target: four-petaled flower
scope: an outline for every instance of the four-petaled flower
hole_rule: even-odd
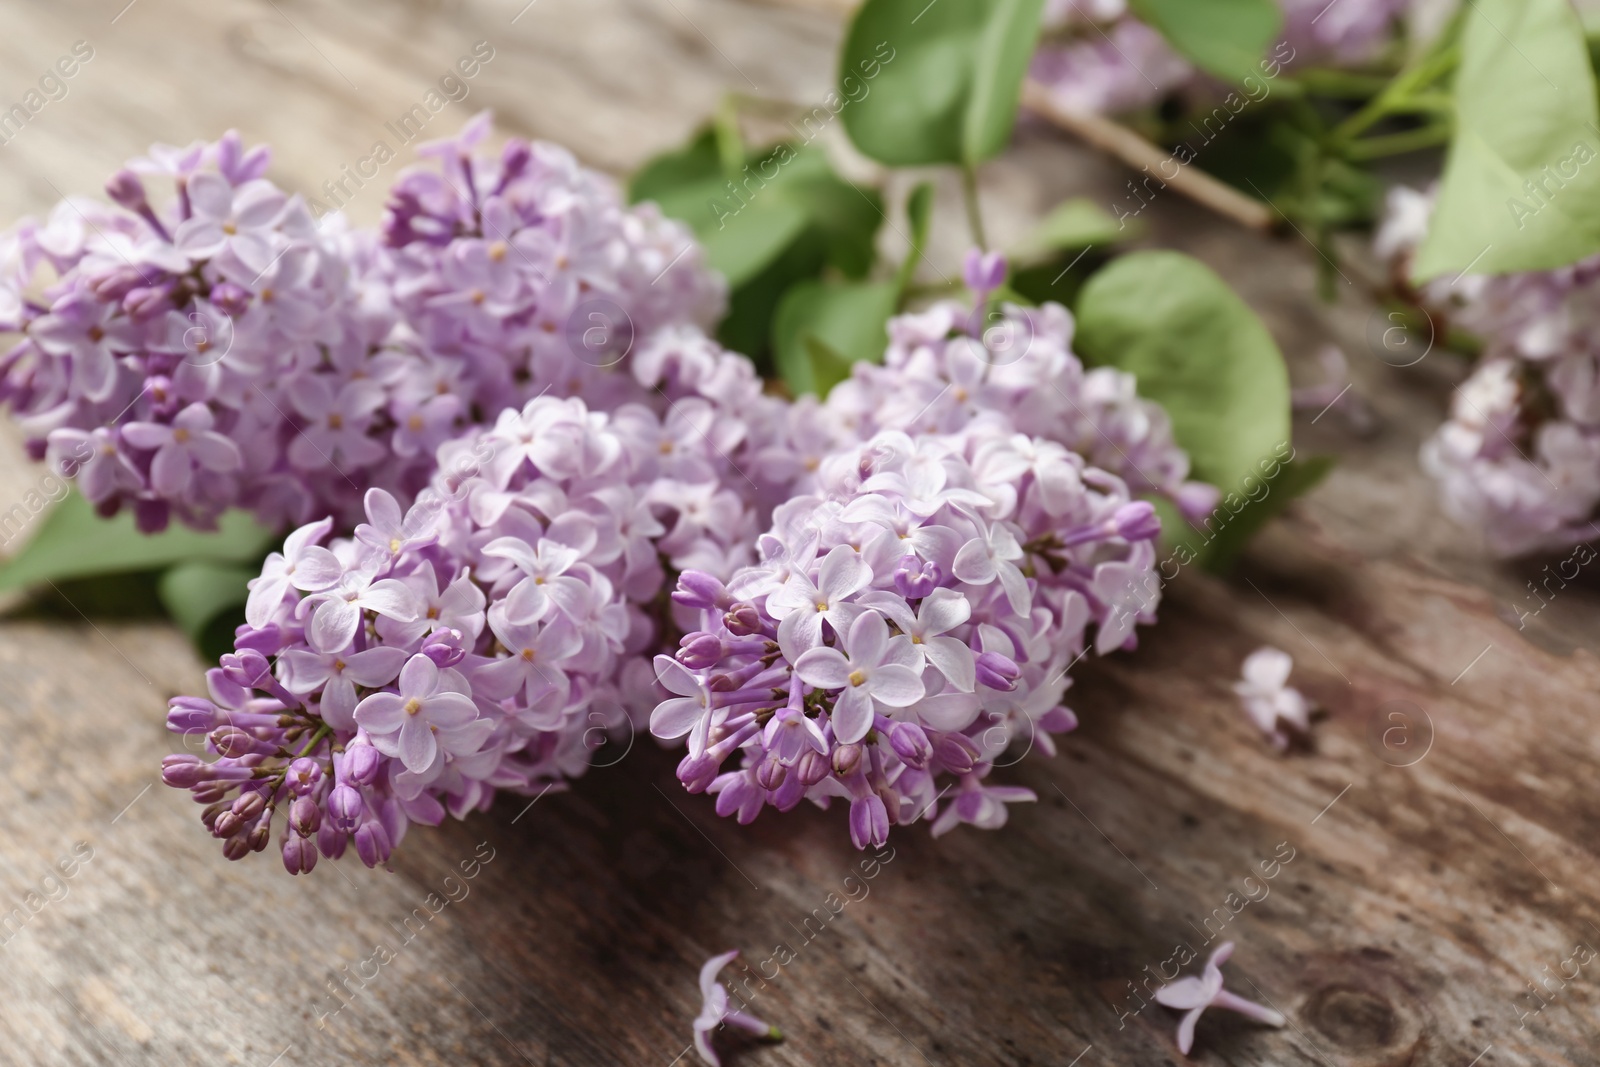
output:
[[[1187,1056],[1192,1046],[1196,1023],[1206,1009],[1213,1006],[1239,1013],[1273,1027],[1283,1027],[1287,1019],[1280,1013],[1224,990],[1221,967],[1232,955],[1234,943],[1230,941],[1222,944],[1214,951],[1199,977],[1186,976],[1155,990],[1155,999],[1165,1006],[1187,1012],[1179,1024],[1176,1040],[1179,1051]]]
[[[861,608],[846,602],[848,598],[870,585],[873,577],[872,569],[856,550],[847,545],[838,545],[825,556],[820,566],[816,584],[797,570],[783,587],[769,596],[766,606],[773,618],[780,620],[780,644],[792,643],[799,650],[815,649],[822,644],[822,623],[825,619],[842,638]]]
[[[213,416],[205,404],[195,402],[177,413],[171,426],[158,423],[132,422],[123,427],[123,439],[136,448],[154,450],[155,454],[151,462],[151,484],[158,493],[173,498],[180,496],[188,489],[197,465],[211,472],[225,473],[238,470],[243,464],[242,452],[231,438],[213,431]]]
[[[460,683],[455,671],[443,672],[427,655],[419,653],[407,660],[398,677],[398,692],[371,693],[355,707],[354,720],[370,734],[373,746],[383,754],[399,758],[411,773],[425,772],[442,751],[455,757],[475,753],[494,728],[492,720],[480,718],[471,696],[445,686]]]
[[[1303,734],[1309,730],[1309,704],[1299,691],[1286,685],[1294,661],[1287,653],[1269,646],[1264,646],[1250,654],[1241,665],[1242,680],[1234,684],[1234,690],[1239,697],[1248,716],[1277,749],[1286,751],[1291,739],[1291,732]]]
[[[863,611],[852,624],[845,645],[849,656],[832,647],[813,648],[801,655],[795,663],[795,673],[806,683],[827,690],[839,690],[831,715],[834,733],[842,745],[857,742],[871,730],[877,703],[894,708],[909,707],[924,696],[925,690],[921,675],[922,657],[907,636],[890,637],[884,617],[875,611]]]
[[[729,1011],[729,995],[717,978],[721,969],[738,956],[738,949],[711,958],[703,966],[700,972],[699,981],[703,1002],[700,1013],[694,1022],[694,1045],[704,1062],[714,1067],[721,1067],[720,1060],[711,1044],[710,1035],[725,1023],[754,1035],[777,1041],[782,1040],[782,1032],[777,1028],[743,1011]]]

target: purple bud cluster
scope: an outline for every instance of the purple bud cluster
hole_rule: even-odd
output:
[[[0,361],[0,401],[20,416],[32,454],[76,478],[81,492],[106,515],[131,507],[142,530],[160,530],[172,519],[206,529],[230,506],[251,509],[266,524],[282,527],[333,514],[347,530],[361,515],[361,487],[380,486],[408,499],[428,483],[439,444],[536,395],[582,396],[601,411],[654,398],[654,391],[612,368],[661,325],[710,325],[723,306],[724,286],[683,227],[663,219],[653,206],[628,209],[607,179],[579,167],[563,149],[512,140],[496,159],[473,156],[490,125],[485,112],[458,137],[423,148],[441,167],[406,171],[396,184],[381,234],[350,229],[335,215],[316,225],[304,202],[264,178],[270,155],[263,146],[245,151],[237,134],[180,149],[158,146],[107,182],[110,205],[73,197],[58,205],[44,224],[26,220],[0,240],[0,328],[22,338]]]
[[[891,826],[931,817],[936,835],[963,821],[991,829],[1006,822],[1006,803],[1035,799],[1026,789],[988,785],[984,780],[1015,741],[1053,753],[1051,734],[1072,729],[1077,720],[1061,703],[1069,667],[1092,646],[1100,653],[1134,645],[1134,623],[1153,621],[1153,604],[1137,596],[1151,582],[1159,524],[1149,503],[1130,499],[1128,484],[1057,442],[1017,433],[998,420],[975,420],[957,433],[883,431],[820,462],[809,493],[781,505],[758,545],[762,560],[724,581],[703,572],[684,572],[672,599],[699,617],[673,656],[656,657],[657,677],[672,695],[651,713],[650,730],[661,739],[688,738],[678,777],[690,791],[716,793],[716,811],[749,823],[768,805],[788,811],[806,798],[826,808],[835,798],[848,803],[851,835],[857,847],[883,844]]]
[[[368,866],[384,862],[412,822],[430,825],[488,805],[497,789],[532,795],[582,773],[605,738],[631,741],[634,721],[656,698],[646,650],[656,647],[672,606],[661,594],[676,559],[732,570],[755,533],[756,515],[744,497],[717,482],[740,446],[720,456],[710,437],[637,404],[601,414],[575,398],[539,397],[501,415],[492,427],[442,446],[436,479],[405,512],[385,490],[370,490],[353,538],[329,541],[331,518],[295,530],[254,580],[235,648],[209,676],[210,697],[174,699],[168,728],[203,741],[211,762],[192,752],[167,757],[163,778],[206,805],[202,819],[232,859],[266,848],[277,812],[285,815],[280,849],[291,874],[311,870],[319,856],[338,857],[351,843]]]
[[[1489,548],[1503,557],[1566,547],[1600,537],[1594,521],[1600,509],[1600,344],[1592,324],[1600,315],[1600,257],[1555,270],[1435,279],[1415,294],[1436,324],[1476,334],[1484,344],[1482,360],[1453,396],[1449,418],[1422,446],[1423,469],[1439,483],[1444,509],[1456,520],[1481,531]],[[1375,241],[1378,254],[1392,263],[1404,286],[1413,254],[1426,235],[1434,196],[1401,187],[1391,191],[1386,217]]]

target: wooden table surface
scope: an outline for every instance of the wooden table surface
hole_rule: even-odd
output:
[[[1374,359],[1365,339],[1372,311],[1350,284],[1333,307],[1313,302],[1314,253],[1302,243],[1245,235],[1169,196],[1150,207],[1151,241],[1190,250],[1220,269],[1270,322],[1301,381],[1314,381],[1317,346],[1342,342],[1380,422],[1359,438],[1335,414],[1296,425],[1300,448],[1343,457],[1327,484],[1264,534],[1229,581],[1183,572],[1137,652],[1083,663],[1069,697],[1084,724],[1053,760],[1035,756],[996,775],[1040,794],[999,833],[896,831],[892,857],[814,941],[798,931],[859,866],[840,812],[799,811],[741,828],[675,786],[673,757],[642,737],[627,759],[529,807],[514,798],[466,823],[412,831],[389,873],[325,861],[310,878],[291,879],[271,854],[230,865],[200,828],[189,797],[158,785],[166,698],[199,687],[202,667],[175,630],[149,623],[11,618],[0,626],[0,912],[18,905],[25,922],[0,929],[0,1062],[23,1064],[436,1064],[685,1065],[701,961],[735,946],[755,963],[782,942],[799,948],[753,1003],[789,1040],[737,1048],[733,1065],[1176,1065],[1173,1013],[1130,995],[1183,941],[1202,955],[1225,936],[1238,942],[1229,982],[1290,1017],[1278,1032],[1217,1012],[1201,1021],[1195,1060],[1211,1064],[1490,1065],[1598,1063],[1600,960],[1561,982],[1579,943],[1600,947],[1600,742],[1592,725],[1600,705],[1600,598],[1589,575],[1518,629],[1517,608],[1548,559],[1496,565],[1442,515],[1414,457],[1463,368],[1445,352],[1401,370]],[[844,4],[721,0],[232,0],[12,0],[0,36],[0,101],[10,105],[80,39],[95,56],[0,154],[0,217],[43,212],[63,193],[96,194],[105,174],[152,141],[185,142],[233,127],[275,146],[277,180],[313,195],[480,39],[496,50],[465,100],[433,120],[442,133],[489,104],[507,131],[563,141],[589,164],[621,173],[684,136],[728,89],[809,102],[827,92]],[[1116,196],[1118,169],[1040,128],[984,173],[984,205],[999,236],[1016,236],[1064,195]],[[1244,654],[1269,642],[1296,656],[1295,682],[1326,710],[1310,750],[1280,758],[1253,734],[1229,690]],[[431,894],[455,896],[335,1015],[327,984],[359,969]],[[963,243],[953,179],[943,174],[935,262],[951,270]],[[1368,732],[1402,707],[1420,761],[1394,767]],[[0,501],[19,500],[39,476],[7,445]],[[359,222],[375,221],[382,196],[374,184],[350,208]],[[1243,880],[1288,855],[1271,882]]]

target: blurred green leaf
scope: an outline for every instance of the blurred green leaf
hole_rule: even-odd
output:
[[[970,168],[996,155],[1009,143],[1016,117],[1022,85],[1039,38],[1045,0],[994,0],[980,39],[973,63],[972,85],[964,116],[963,139],[963,160]]]
[[[1468,270],[1486,274],[1559,268],[1600,251],[1600,116],[1597,112],[1596,85],[1581,24],[1568,0],[1474,0],[1465,15],[1462,61],[1456,77],[1456,127],[1428,235],[1415,259],[1413,274],[1417,281]]]
[[[912,281],[925,249],[931,226],[934,198],[933,184],[925,181],[918,184],[908,196],[906,206],[907,218],[911,229],[907,254],[896,275],[897,288],[902,297]]]
[[[1114,218],[1094,201],[1081,197],[1067,200],[1056,206],[1009,255],[1013,262],[1032,262],[1065,250],[1077,251],[1087,247],[1112,243],[1137,236],[1142,230],[1142,224],[1135,220],[1132,225]]]
[[[158,589],[160,598],[169,615],[192,640],[198,642],[212,622],[227,614],[234,614],[243,622],[242,609],[248,595],[247,583],[261,572],[259,568],[206,562],[188,562],[169,569],[161,577]]]
[[[999,152],[1010,138],[1023,79],[1039,32],[1043,0],[867,0],[852,19],[840,61],[840,87],[847,90],[851,82],[867,84],[867,94],[852,98],[840,113],[852,141],[863,154],[893,167],[948,163],[973,165]]]
[[[1130,0],[1130,7],[1139,18],[1160,31],[1170,45],[1205,71],[1231,83],[1240,83],[1248,75],[1260,73],[1259,64],[1271,43],[1278,37],[1283,25],[1282,9],[1272,0]]]
[[[851,364],[859,360],[881,362],[887,343],[886,323],[895,310],[900,290],[896,282],[864,283],[852,282],[830,283],[813,281],[800,283],[787,292],[774,318],[774,351],[778,369],[794,395],[809,393],[824,397],[833,385],[849,376]]]
[[[1286,367],[1274,340],[1254,313],[1214,272],[1194,258],[1171,251],[1146,251],[1119,257],[1089,279],[1078,299],[1075,348],[1089,364],[1114,366],[1135,375],[1140,395],[1160,403],[1171,417],[1176,442],[1190,454],[1194,476],[1229,492],[1259,472],[1259,461],[1290,441],[1290,397]]]
[[[176,525],[157,535],[144,535],[136,530],[131,512],[126,509],[110,520],[99,517],[90,504],[77,493],[71,493],[47,514],[40,529],[16,557],[0,566],[0,591],[44,583],[161,568],[181,562],[197,561],[243,564],[257,563],[278,539],[278,533],[261,526],[249,514],[236,510],[223,515],[218,531],[202,533]]]
[[[1179,521],[1180,539],[1192,547],[1202,567],[1214,573],[1225,573],[1231,569],[1251,538],[1295,499],[1308,492],[1323,480],[1336,464],[1332,456],[1313,456],[1303,461],[1293,460],[1282,463],[1273,475],[1259,480],[1267,487],[1265,493],[1253,499],[1254,485],[1241,486],[1224,496],[1206,530],[1197,530]]]

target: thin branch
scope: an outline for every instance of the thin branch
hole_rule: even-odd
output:
[[[1170,165],[1157,171],[1156,177],[1166,185],[1205,207],[1251,230],[1271,233],[1277,226],[1277,216],[1268,206],[1190,165],[1179,165],[1174,156],[1132,130],[1107,118],[1062,107],[1039,85],[1030,81],[1023,86],[1022,103],[1028,108],[1085,143],[1118,159],[1133,169],[1158,168],[1165,163]]]

